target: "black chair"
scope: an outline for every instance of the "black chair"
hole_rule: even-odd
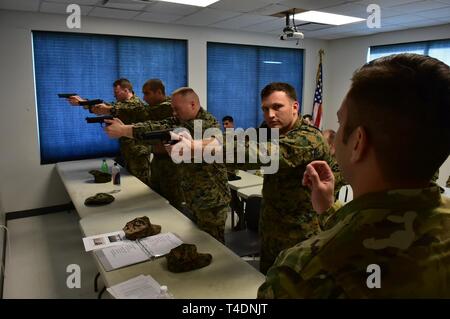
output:
[[[243,217],[244,213],[244,204],[242,200],[239,197],[236,190],[230,188],[231,198],[230,206],[231,210],[231,226],[232,230],[242,230],[244,227]],[[236,214],[238,216],[238,220],[239,221],[235,222],[235,218]]]
[[[259,220],[262,198],[259,196],[250,196],[246,201],[246,206],[244,215],[245,229],[231,232],[225,234],[225,245],[239,256],[241,257],[250,256],[258,256],[260,251],[260,240],[258,232]]]

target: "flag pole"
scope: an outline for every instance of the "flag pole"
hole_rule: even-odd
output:
[[[322,128],[323,107],[322,102],[323,88],[322,77],[323,79],[322,68],[322,61],[323,56],[325,53],[323,48],[322,48],[318,51],[319,57],[319,66],[317,71],[316,80],[316,87],[314,95],[313,114],[312,113],[313,118],[313,122],[316,127],[320,129]]]

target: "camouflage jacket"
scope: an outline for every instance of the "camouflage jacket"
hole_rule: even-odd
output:
[[[274,238],[283,233],[283,241],[292,246],[318,232],[320,228],[317,216],[312,207],[309,188],[302,186],[302,178],[307,164],[314,160],[323,160],[328,162],[335,174],[340,176],[337,165],[329,150],[329,146],[318,129],[305,123],[300,117],[289,132],[279,137],[279,170],[273,174],[264,174],[264,180],[262,194],[264,200],[260,226],[262,231],[267,234],[272,233]],[[262,163],[231,164],[227,162],[227,166],[243,169],[258,169]],[[336,176],[338,187],[342,186],[342,180]],[[251,152],[251,145],[245,151]]]
[[[172,117],[172,113],[171,102],[170,98],[166,98],[166,100],[160,104],[149,106],[151,105],[145,105],[143,102],[139,101],[141,103],[134,103],[129,107],[120,106],[115,105],[111,110],[111,115],[119,118],[126,124],[138,123],[148,121],[160,121],[170,117]]]
[[[450,199],[440,196],[439,188],[435,185],[424,189],[394,190],[386,192],[366,194],[350,202],[335,212],[336,219],[333,227],[281,253],[267,275],[266,281],[259,289],[258,298],[421,298],[425,297],[450,298],[450,263],[448,259],[450,252]],[[379,265],[379,288],[373,287],[375,271],[370,269],[369,265]]]
[[[113,108],[111,112],[112,115],[118,117],[126,124],[130,124],[143,122],[148,121],[160,121],[172,117],[171,99],[167,96],[166,100],[159,104],[155,105],[146,105],[142,103],[139,105],[133,105],[133,107],[125,108]],[[152,147],[148,146],[146,142],[135,142],[136,145],[142,145],[147,151],[151,149],[154,153],[156,152],[160,154],[166,154],[165,148],[161,145],[153,145]]]
[[[194,210],[212,208],[230,204],[230,194],[227,181],[227,174],[224,164],[214,163],[210,164],[206,163],[193,163],[181,163],[178,170],[181,187],[188,206]],[[202,124],[202,135],[205,130],[209,128],[220,128],[220,126],[212,114],[201,108],[195,119],[185,122],[180,122],[177,118],[172,117],[162,121],[149,121],[135,124],[133,128],[133,136],[137,139],[142,139],[143,134],[149,131],[182,127],[187,128],[194,138],[194,120],[201,120]]]
[[[144,103],[134,94],[133,97],[126,101],[120,102],[116,102],[112,103],[112,107],[110,113],[113,116],[118,118],[127,125],[133,123],[134,119],[133,117],[138,117],[144,115],[143,111],[146,107]],[[126,161],[131,161],[133,157],[138,156],[150,156],[150,151],[149,147],[145,144],[138,142],[126,137],[121,137],[119,140],[120,146],[120,150]]]

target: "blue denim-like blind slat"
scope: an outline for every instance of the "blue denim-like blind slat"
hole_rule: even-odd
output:
[[[303,50],[229,44],[215,43],[207,43],[207,60],[208,109],[219,121],[226,115],[230,115],[234,118],[235,126],[244,128],[253,127],[258,127],[263,120],[263,115],[261,110],[260,93],[264,86],[271,82],[287,82],[294,86],[297,92],[299,101],[301,101],[302,95],[303,65]]]
[[[378,46],[374,46],[370,47],[370,56],[369,61],[373,60],[377,58],[393,54],[404,53],[413,53],[431,56],[440,60],[450,66],[450,39],[445,40],[440,40],[419,42],[398,44]]]
[[[123,37],[118,39],[119,73],[123,77],[129,79],[134,85],[136,93],[140,95],[142,85],[150,78],[157,78],[163,81],[166,89],[166,95],[178,88],[187,85],[187,65],[186,42],[173,40],[161,39],[131,38]]]
[[[150,78],[160,78],[171,87],[185,86],[187,77],[186,52],[186,42],[181,40],[166,40],[83,34],[33,31],[34,63],[41,164],[46,164],[64,161],[117,155],[118,151],[118,142],[108,138],[99,124],[86,124],[85,117],[96,116],[79,107],[72,107],[65,100],[57,97],[57,93],[76,93],[85,98],[100,98],[106,101],[114,101],[112,82],[121,77],[128,77],[139,94],[143,83]]]

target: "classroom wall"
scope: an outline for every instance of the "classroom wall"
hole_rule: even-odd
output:
[[[0,62],[1,77],[0,82],[0,147],[1,151],[0,164],[0,193],[5,211],[10,212],[46,207],[68,203],[70,200],[53,165],[40,165],[40,160],[32,59],[31,30],[60,31],[73,31],[66,28],[66,15],[59,15],[0,10],[0,41],[2,45],[2,58]],[[82,17],[82,28],[80,32],[103,34],[117,34],[130,36],[188,39],[188,53],[189,85],[199,93],[202,105],[206,107],[207,78],[206,65],[206,41],[285,47],[297,47],[294,42],[279,41],[277,36],[246,32],[235,32],[217,29],[158,24],[124,20],[117,20],[89,17]],[[316,71],[318,61],[317,53],[320,48],[327,49],[327,41],[307,39],[298,47],[305,49],[304,91],[304,111],[310,113],[312,108]],[[324,96],[325,104],[328,99]],[[329,82],[326,78],[325,85]]]
[[[334,40],[328,43],[327,60],[327,64],[324,71],[328,84],[324,89],[327,98],[324,105],[325,110],[324,121],[324,128],[330,128],[336,130],[338,126],[337,122],[336,113],[344,97],[350,86],[350,78],[355,70],[367,62],[367,55],[369,46],[389,44],[430,40],[445,39],[450,37],[450,24],[439,26],[426,28],[412,29],[401,31],[381,33],[370,36],[358,37]],[[444,185],[450,173],[450,156],[441,168],[438,183]],[[429,150],[424,149],[424,151],[433,151]]]

